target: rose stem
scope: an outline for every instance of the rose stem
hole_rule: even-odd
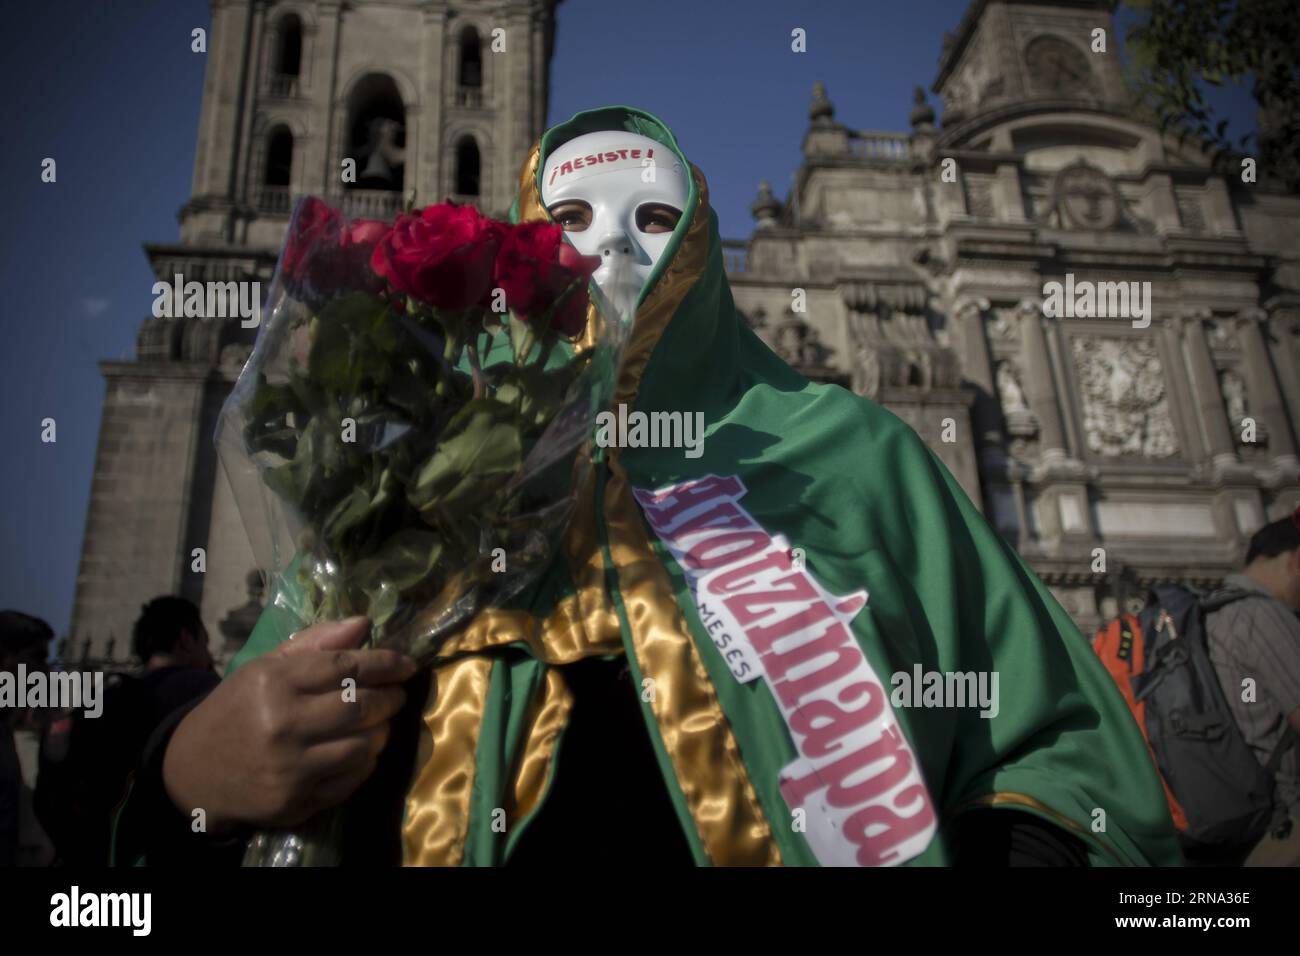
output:
[[[477,343],[471,335],[466,344],[466,351],[471,369],[474,387],[474,399],[482,398],[485,393],[485,380],[480,366]]]

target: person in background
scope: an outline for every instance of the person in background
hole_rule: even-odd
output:
[[[1248,596],[1226,605],[1206,616],[1206,634],[1210,657],[1238,727],[1260,762],[1266,766],[1279,747],[1285,748],[1275,770],[1275,799],[1286,811],[1287,821],[1264,837],[1244,862],[1248,866],[1300,866],[1300,749],[1295,746],[1300,727],[1300,577],[1300,508],[1292,515],[1264,526],[1251,538],[1243,572],[1226,577],[1224,587],[1248,592]],[[1243,691],[1253,685],[1253,696]]]
[[[43,865],[52,858],[52,850],[33,810],[32,792],[35,784],[37,763],[36,754],[42,715],[29,708],[0,708],[0,866]],[[0,611],[0,671],[17,676],[20,665],[29,672],[47,669],[48,647],[54,635],[51,626],[43,620],[16,610]]]
[[[208,645],[210,639],[196,606],[182,597],[160,596],[145,604],[133,628],[133,651],[144,667],[141,675],[114,674],[106,684],[103,714],[93,720],[76,711],[52,723],[42,745],[41,783],[36,793],[36,807],[65,864],[103,865],[108,861],[113,814],[125,795],[150,735],[169,714],[200,698],[219,682]]]

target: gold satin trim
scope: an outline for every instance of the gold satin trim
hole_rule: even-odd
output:
[[[618,654],[624,652],[617,617],[605,593],[601,554],[597,543],[593,472],[585,456],[579,463],[585,472],[564,546],[576,593],[562,600],[544,621],[519,610],[489,609],[479,613],[467,628],[452,638],[439,654],[446,662],[434,666],[432,684],[422,719],[415,770],[407,795],[402,834],[405,865],[460,865],[470,819],[470,801],[477,750],[493,663],[484,651],[522,641],[537,658],[550,665],[563,664],[596,654]],[[519,820],[535,810],[545,790],[560,733],[572,708],[572,697],[559,673],[550,669],[528,730],[514,781],[514,817]],[[521,171],[519,221],[549,220],[535,187],[540,141],[535,142]],[[587,327],[576,347],[589,349],[596,339],[592,306]]]
[[[611,553],[629,621],[632,643],[643,677],[652,679],[655,693],[651,704],[663,742],[707,856],[714,865],[779,865],[782,856],[743,762],[735,739],[677,602],[667,571],[654,553],[617,448],[610,449],[610,477],[604,503]],[[691,165],[700,195],[694,217],[672,262],[639,310],[622,361],[615,401],[635,405],[640,381],[656,344],[684,297],[705,270],[709,240],[708,188],[699,169]]]
[[[578,464],[581,475],[575,507],[563,547],[576,593],[561,600],[544,621],[523,610],[485,609],[463,630],[449,639],[439,652],[439,657],[450,658],[519,642],[525,643],[533,655],[548,664],[567,664],[589,656],[622,654],[623,648],[617,616],[605,592],[603,560],[597,542],[594,496],[595,474],[584,454]]]
[[[1092,845],[1099,848],[1118,863],[1123,863],[1111,848],[1098,839],[1087,829],[1075,821],[1031,796],[1023,793],[998,791],[965,801],[953,810],[953,817],[972,806],[987,806],[992,807],[1007,806],[1028,807],[1048,816],[1056,822],[1083,837]]]
[[[552,668],[546,671],[543,695],[531,717],[529,731],[523,746],[523,756],[513,782],[512,804],[508,809],[510,827],[535,811],[540,802],[550,774],[560,733],[566,724],[573,705],[573,697],[559,670]]]
[[[420,735],[414,776],[408,791],[402,828],[403,866],[458,866],[462,862],[470,815],[470,803],[476,764],[475,757],[491,679],[492,661],[486,657],[465,657],[435,667]]]
[[[536,187],[537,167],[540,161],[540,139],[533,144],[526,160],[521,167],[519,185],[516,195],[520,197],[518,216],[520,222],[539,221],[548,221],[552,218],[541,202],[539,193]],[[603,318],[594,304],[589,304],[587,312],[587,321],[583,333],[573,342],[576,352],[581,353],[592,348],[599,336],[603,325]]]

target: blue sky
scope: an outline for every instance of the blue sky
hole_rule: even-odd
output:
[[[4,302],[0,374],[0,604],[45,617],[61,636],[69,625],[104,391],[96,361],[133,356],[136,330],[150,309],[152,277],[141,243],[177,239],[177,211],[189,196],[205,58],[190,51],[190,30],[211,24],[206,0],[44,0],[9,18],[0,40],[0,128],[6,132],[0,167],[6,228],[0,231],[0,291]],[[784,198],[798,166],[812,83],[825,81],[839,120],[856,128],[907,131],[913,87],[932,82],[944,31],[956,29],[967,0],[657,1],[566,0],[560,4],[548,126],[586,108],[621,102],[650,110],[671,125],[688,156],[707,176],[724,237],[744,238],[753,224],[748,208],[763,177]],[[807,53],[792,54],[789,35],[796,26],[807,30]],[[40,183],[41,160],[57,160],[57,183]],[[57,442],[41,443],[41,419],[57,421]],[[629,11],[650,18],[628,28]]]

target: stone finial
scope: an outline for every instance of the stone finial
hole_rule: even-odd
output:
[[[808,111],[812,123],[820,123],[833,121],[834,109],[827,96],[824,82],[816,81],[813,86],[813,99]]]
[[[924,90],[920,85],[914,88],[913,100],[915,105],[910,115],[911,126],[915,131],[930,130],[934,129],[935,112],[928,104]]]
[[[751,205],[751,212],[759,227],[774,225],[782,209],[782,205],[773,195],[770,182],[766,180],[762,180],[759,185],[759,189],[757,197]]]

